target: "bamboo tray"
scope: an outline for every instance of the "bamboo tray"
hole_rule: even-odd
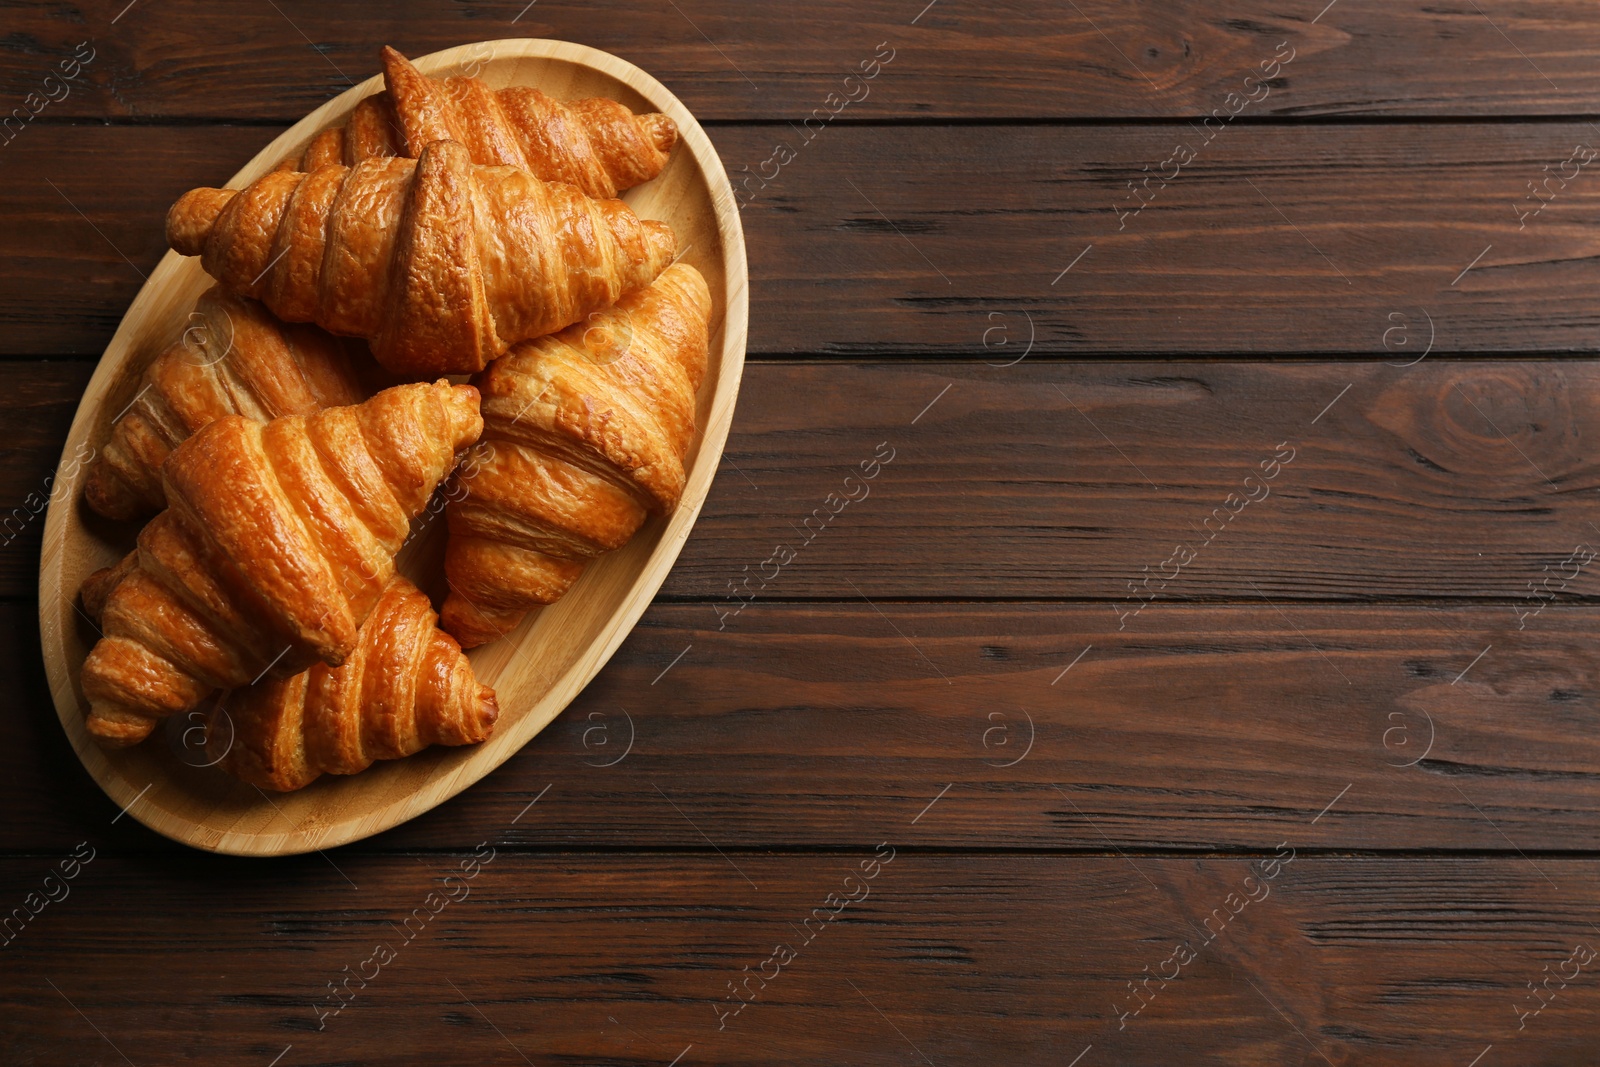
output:
[[[103,446],[114,418],[133,397],[146,362],[181,335],[194,300],[211,284],[198,261],[168,252],[135,299],[97,367],[73,420],[45,526],[40,579],[40,622],[45,663],[58,717],[82,763],[111,799],[129,815],[167,837],[204,850],[239,855],[285,855],[326,848],[367,837],[428,811],[494,770],[554,719],[599,671],[637,622],[679,553],[709,490],[729,429],[742,372],[748,319],[748,276],[740,219],[724,169],[704,131],[680,101],[651,76],[615,56],[579,44],[522,38],[464,45],[414,60],[425,74],[473,74],[496,88],[518,83],[535,86],[560,99],[607,95],[638,111],[661,111],[675,120],[682,136],[664,173],[623,196],[640,217],[668,221],[678,234],[682,258],[704,274],[714,299],[709,371],[698,398],[699,437],[691,449],[686,490],[674,514],[648,523],[626,548],[597,559],[563,600],[531,615],[514,633],[470,653],[477,675],[497,690],[501,712],[494,736],[480,746],[434,749],[348,777],[324,776],[296,794],[266,794],[206,765],[194,742],[197,722],[170,722],[142,745],[116,752],[101,748],[86,731],[78,671],[97,634],[76,604],[76,589],[89,572],[116,561],[131,547],[136,529],[95,517],[81,502],[87,449]],[[272,142],[227,184],[240,189],[301,149],[320,130],[340,123],[357,102],[384,87],[377,75],[323,105]],[[400,559],[401,570],[436,597],[441,590],[442,521],[417,535]]]

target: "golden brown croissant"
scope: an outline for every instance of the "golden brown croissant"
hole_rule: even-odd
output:
[[[545,183],[519,168],[476,166],[459,143],[445,141],[426,146],[418,160],[378,159],[305,173],[273,171],[242,191],[200,188],[185,194],[169,211],[166,230],[171,247],[185,255],[202,255],[205,270],[235,292],[258,298],[285,321],[312,321],[334,333],[366,337],[380,364],[411,377],[477,372],[514,342],[556,331],[651,281],[675,256],[676,240],[666,223],[641,221],[621,200],[593,200],[569,184]]]
[[[685,482],[684,458],[695,431],[695,395],[706,372],[711,299],[703,277],[688,264],[676,264],[645,289],[561,333],[517,345],[480,377],[485,436],[464,459],[458,476],[465,491],[449,503],[446,572],[452,591],[442,607],[443,626],[469,648],[513,629],[530,608],[561,597],[593,556],[625,545],[649,514],[666,514],[676,506]]]
[[[248,685],[270,671],[291,676],[319,661],[338,666],[356,645],[357,631],[394,573],[394,557],[436,486],[453,470],[456,452],[477,440],[482,428],[476,388],[440,382],[388,388],[360,405],[258,423],[236,414],[214,421],[174,449],[162,470],[168,507],[139,533],[137,564],[128,566],[107,594],[104,581],[90,581],[84,591],[91,610],[103,599],[102,634],[83,666],[82,689],[90,704],[88,730],[107,744],[133,744],[148,735],[159,718],[192,709],[214,689]]]
[[[88,471],[86,500],[96,512],[114,519],[133,519],[152,514],[164,506],[159,467],[173,448],[203,426],[227,414],[241,414],[259,421],[359,402],[367,395],[356,375],[347,342],[310,326],[282,324],[258,304],[214,286],[199,298],[183,337],[163,351],[145,370],[139,392],[115,423],[109,441]]]
[[[663,113],[636,114],[611,99],[594,98],[562,103],[531,87],[514,86],[495,91],[475,77],[432,78],[425,76],[399,52],[387,46],[381,50],[387,90],[358,103],[346,127],[325,130],[310,142],[295,168],[306,172],[337,162],[351,167],[365,159],[402,155],[415,158],[429,142],[450,139],[464,144],[476,164],[521,166],[543,180],[570,183],[592,197],[606,199],[657,176],[665,166],[678,137],[675,123]]]
[[[206,734],[208,756],[234,775],[261,788],[286,791],[302,788],[323,773],[355,774],[375,761],[407,757],[431,745],[467,745],[488,738],[499,713],[493,689],[479,684],[458,643],[439,629],[428,598],[402,576],[394,577],[361,627],[357,646],[337,669],[320,663],[293,677],[268,679],[230,693],[208,714]]]

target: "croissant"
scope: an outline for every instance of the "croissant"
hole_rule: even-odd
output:
[[[676,264],[646,288],[558,334],[517,345],[480,377],[486,435],[464,458],[457,478],[464,491],[447,506],[448,538],[445,568],[451,591],[442,608],[443,627],[470,648],[513,629],[531,607],[552,602],[564,594],[592,556],[624,545],[649,515],[670,513],[685,486],[685,455],[695,431],[695,395],[706,372],[711,299],[704,278],[688,264]]]
[[[566,183],[546,183],[517,168],[476,166],[457,142],[443,141],[424,147],[418,160],[371,159],[350,168],[334,164],[310,173],[272,171],[242,191],[200,188],[183,195],[167,215],[167,236],[172,248],[185,255],[202,255],[205,270],[235,292],[258,298],[286,322],[313,321],[333,333],[365,337],[382,366],[411,378],[477,372],[514,342],[552,332],[616,301],[624,292],[646,285],[675,257],[676,239],[666,223],[642,221],[619,200],[593,200]]]
[[[160,465],[175,446],[208,423],[227,414],[242,414],[258,421],[360,402],[366,394],[354,371],[347,343],[309,326],[288,326],[278,321],[259,304],[214,287],[199,298],[182,338],[163,351],[146,369],[137,396],[116,420],[109,440],[88,471],[85,498],[92,509],[112,519],[134,519],[153,514],[164,506],[160,477]]]
[[[409,756],[432,744],[467,745],[487,739],[499,714],[493,689],[478,683],[471,665],[455,640],[436,628],[437,618],[426,596],[402,576],[393,578],[362,625],[355,649],[337,669],[320,663],[293,677],[268,679],[233,692],[209,712],[205,734],[209,759],[242,780],[266,789],[289,791],[304,787],[323,773],[355,774],[377,761]]]
[[[600,97],[562,103],[533,88],[516,86],[494,91],[475,77],[435,79],[425,76],[399,52],[387,46],[381,50],[387,90],[359,102],[345,127],[326,130],[313,139],[299,159],[287,161],[288,168],[309,171],[337,162],[351,167],[365,159],[404,155],[415,158],[429,142],[450,139],[464,144],[476,164],[520,166],[543,180],[571,183],[593,198],[609,199],[660,174],[678,138],[674,121],[661,113],[635,114],[619,102]]]
[[[258,680],[269,671],[292,676],[319,660],[336,667],[355,649],[359,627],[394,574],[394,559],[415,517],[454,465],[455,453],[478,439],[482,427],[476,388],[440,382],[393,387],[360,404],[259,423],[236,414],[214,421],[174,449],[162,469],[168,507],[139,534],[136,563],[118,565],[123,573],[87,583],[84,592],[91,613],[103,604],[102,635],[83,664],[82,679],[90,733],[110,745],[132,744],[146,737],[160,718],[194,708],[215,688],[235,688]]]

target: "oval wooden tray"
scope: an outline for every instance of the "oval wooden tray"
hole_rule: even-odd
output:
[[[478,747],[430,749],[411,758],[381,763],[355,777],[324,776],[296,794],[266,794],[227,776],[193,752],[195,722],[173,723],[136,748],[108,752],[92,740],[85,728],[79,669],[96,634],[74,599],[83,577],[127,552],[136,530],[94,516],[81,502],[87,448],[103,445],[114,417],[133,399],[144,364],[181,334],[195,299],[211,284],[197,259],[166,255],[126,313],[86,390],[70,430],[45,526],[40,582],[41,635],[50,686],[61,723],[86,769],[120,808],[166,837],[206,850],[240,855],[282,855],[321,849],[364,838],[427,811],[488,774],[555,718],[607,661],[645,610],[679,552],[709,490],[727,436],[742,372],[747,326],[747,268],[740,219],[724,169],[704,131],[677,98],[647,73],[606,52],[566,42],[523,39],[468,44],[414,60],[424,73],[477,75],[493,87],[526,83],[561,99],[606,95],[640,111],[663,111],[677,122],[682,137],[664,174],[624,195],[637,214],[672,224],[685,260],[703,272],[714,298],[709,372],[698,401],[699,438],[691,450],[686,491],[674,514],[646,525],[627,547],[596,560],[563,600],[530,616],[517,631],[470,654],[479,677],[496,688],[502,713],[493,738]],[[273,141],[228,183],[241,188],[301,149],[321,129],[339,124],[359,100],[383,88],[377,75],[325,104]],[[443,522],[436,522],[403,552],[400,568],[438,599]]]

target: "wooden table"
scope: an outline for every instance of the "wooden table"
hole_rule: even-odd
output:
[[[0,134],[0,424],[3,430],[0,655],[9,698],[0,721],[0,908],[24,908],[0,959],[4,1063],[1051,1064],[1592,1063],[1600,1020],[1596,554],[1600,372],[1598,127],[1600,16],[1588,0],[973,3],[963,0],[747,5],[737,0],[327,3],[114,2],[0,5],[0,104],[20,107],[82,40],[91,55],[66,96]],[[218,858],[170,845],[112,806],[80,770],[57,726],[42,677],[34,597],[41,509],[72,411],[102,346],[163,248],[162,212],[184,188],[222,181],[282,127],[374,69],[383,42],[411,53],[512,35],[569,38],[615,52],[657,75],[706,122],[745,203],[753,289],[750,364],[724,467],[682,560],[632,638],[564,716],[502,769],[428,816],[353,847],[274,862]],[[876,460],[870,493],[823,522],[846,474]]]

